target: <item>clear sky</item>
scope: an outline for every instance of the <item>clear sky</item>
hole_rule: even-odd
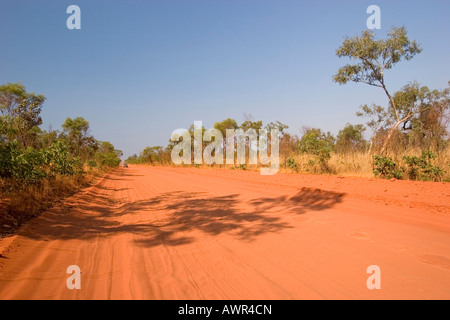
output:
[[[0,84],[21,81],[29,91],[43,94],[48,98],[43,108],[44,128],[59,129],[66,117],[82,116],[90,122],[91,132],[97,139],[110,141],[127,156],[141,151],[144,147],[158,145],[166,146],[173,130],[188,127],[196,120],[201,120],[207,129],[215,122],[230,117],[242,123],[244,113],[251,114],[255,120],[267,122],[278,120],[290,126],[289,132],[299,134],[302,126],[318,127],[335,134],[347,123],[364,123],[354,115],[361,104],[376,103],[386,105],[387,101],[381,89],[361,84],[350,84],[343,86],[333,83],[332,76],[349,60],[337,58],[335,52],[345,37],[359,34],[366,29],[367,7],[374,4],[381,8],[381,30],[375,32],[378,37],[384,37],[393,26],[406,26],[410,38],[419,42],[424,50],[411,61],[402,62],[385,74],[387,84],[393,92],[414,79],[433,89],[444,89],[450,79],[450,0],[420,1],[360,1],[228,0],[104,1],[94,0],[10,1],[0,0]],[[73,3],[81,8],[81,30],[68,30],[66,8]]]

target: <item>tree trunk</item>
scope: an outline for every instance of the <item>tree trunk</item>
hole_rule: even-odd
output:
[[[386,151],[388,144],[394,132],[400,124],[404,122],[407,119],[402,119],[404,120],[397,121],[395,125],[391,128],[382,146],[380,153],[383,155]]]
[[[373,144],[373,138],[372,140],[371,138],[370,143],[368,151],[368,154],[370,154],[372,150]]]

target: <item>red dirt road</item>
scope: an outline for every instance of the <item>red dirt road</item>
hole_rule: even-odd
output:
[[[94,186],[87,188],[28,223],[13,237],[0,240],[0,299],[450,299],[450,184],[286,174],[262,176],[257,172],[234,170],[131,166],[127,169],[118,169]],[[381,271],[381,289],[369,290],[366,285],[369,265],[378,265]],[[66,283],[69,276],[66,271],[71,264],[81,268],[81,289],[68,290]]]

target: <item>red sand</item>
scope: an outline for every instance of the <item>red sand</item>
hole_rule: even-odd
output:
[[[0,240],[0,299],[450,299],[450,184],[289,174],[262,176],[257,172],[217,169],[171,168],[140,166],[131,166],[127,169],[118,169],[97,184],[80,192],[25,225],[16,236]],[[365,284],[369,276],[366,272],[369,265],[379,265],[381,272],[381,290],[369,290]],[[65,283],[70,275],[65,272],[69,265],[78,265],[81,270],[81,290],[69,290]]]

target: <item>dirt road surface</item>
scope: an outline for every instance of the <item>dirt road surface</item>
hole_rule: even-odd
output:
[[[0,299],[450,299],[450,189],[448,184],[289,174],[262,176],[257,172],[237,170],[131,166],[118,169],[94,185],[69,198],[27,224],[14,236],[0,240]],[[81,289],[68,290],[66,283],[70,275],[67,271],[69,265],[79,265]],[[367,281],[371,274],[366,271],[370,265],[379,266],[381,289],[368,289]]]

